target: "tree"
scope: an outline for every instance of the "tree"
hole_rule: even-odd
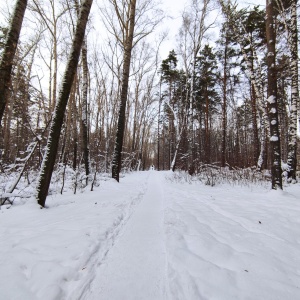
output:
[[[298,71],[298,40],[297,17],[297,0],[293,0],[291,4],[291,16],[289,22],[288,33],[289,37],[288,42],[291,54],[291,63],[290,67],[291,75],[291,107],[290,112],[289,133],[288,154],[288,158],[287,162],[289,167],[288,173],[288,177],[289,181],[296,180],[297,153],[297,109],[299,101],[299,94]]]
[[[58,12],[56,11],[58,2],[54,0],[47,0],[49,7],[48,7],[41,1],[33,0],[33,4],[31,8],[34,11],[39,15],[41,19],[41,23],[46,27],[51,36],[49,48],[50,48],[50,61],[48,67],[50,72],[49,81],[49,110],[51,113],[54,109],[56,103],[57,93],[58,64],[59,51],[58,50],[59,40],[59,36],[61,36],[61,32],[59,32],[59,22],[62,17],[69,9],[69,7],[63,8]]]
[[[210,135],[211,121],[211,117],[216,108],[217,105],[220,101],[219,95],[217,91],[216,92],[217,75],[216,71],[217,67],[216,54],[212,51],[212,47],[206,44],[199,54],[196,61],[195,78],[195,104],[199,113],[204,113],[204,117],[205,139],[205,162],[210,164],[211,160],[211,139]]]
[[[282,188],[281,165],[281,153],[280,140],[278,118],[278,109],[276,69],[276,50],[275,19],[274,4],[275,0],[266,0],[266,26],[267,48],[268,52],[267,57],[268,81],[267,94],[268,94],[267,105],[270,127],[270,135],[271,155],[271,159],[272,189]]]
[[[227,160],[227,145],[226,141],[227,133],[227,117],[230,97],[229,96],[231,81],[237,81],[236,77],[233,73],[233,69],[234,71],[238,65],[236,61],[238,54],[237,47],[234,46],[235,42],[234,34],[232,31],[232,27],[228,19],[226,19],[221,29],[221,35],[218,43],[221,49],[217,52],[218,58],[223,68],[223,74],[219,74],[220,77],[223,95],[222,96],[223,100],[222,107],[222,129],[221,162],[221,166],[225,167]]]
[[[71,50],[62,82],[62,85],[60,90],[53,117],[47,144],[38,180],[37,189],[37,202],[44,208],[46,200],[53,170],[58,148],[60,134],[66,108],[72,85],[77,68],[79,58],[89,14],[93,0],[84,0],[81,6],[74,36]]]
[[[123,60],[120,96],[120,102],[118,118],[118,122],[112,164],[112,178],[116,179],[119,183],[119,175],[121,168],[123,141],[125,128],[126,110],[130,69],[131,56],[133,47],[141,40],[152,32],[161,19],[160,20],[161,15],[159,11],[155,11],[156,15],[148,16],[149,12],[153,12],[153,2],[148,0],[140,1],[138,8],[136,0],[125,1],[123,0],[110,0],[117,18],[117,25],[113,16],[111,16],[107,10],[104,14],[107,29],[114,35],[122,49],[123,53]]]
[[[12,67],[13,65],[13,61],[15,54],[18,42],[23,20],[25,12],[27,5],[27,0],[17,0],[14,11],[13,15],[7,35],[7,39],[6,40],[5,45],[0,64],[0,128],[1,126],[2,119],[7,101],[8,93],[10,85]]]
[[[85,167],[86,179],[86,184],[88,184],[88,177],[90,173],[90,164],[89,149],[88,118],[88,77],[89,69],[88,71],[87,50],[87,42],[86,38],[85,38],[82,45],[82,60],[83,82],[83,91],[81,107],[81,119],[82,137],[82,141],[83,155]],[[75,5],[77,13],[77,16],[79,13],[79,5],[77,0],[74,0]]]
[[[244,50],[247,54],[248,58],[248,66],[251,70],[251,74],[255,72],[255,53],[259,47],[265,46],[265,29],[264,10],[259,10],[259,6],[255,6],[253,9],[245,13],[243,17],[243,25],[245,32],[247,36],[244,40],[244,44],[243,46]],[[254,164],[258,163],[260,153],[258,128],[257,121],[258,116],[257,109],[257,95],[256,90],[254,84],[250,82],[251,105],[252,123],[253,131],[254,153]]]
[[[267,144],[266,141],[266,135],[268,119],[264,101],[263,84],[263,75],[262,64],[257,53],[257,48],[255,44],[257,38],[253,38],[253,30],[257,31],[256,33],[257,37],[261,36],[260,23],[261,25],[261,13],[255,10],[249,14],[245,9],[237,10],[236,4],[232,5],[230,0],[226,4],[224,0],[219,0],[223,12],[226,18],[229,22],[233,32],[235,40],[239,44],[244,63],[245,63],[245,70],[247,75],[250,80],[252,101],[252,120],[255,125],[254,114],[255,112],[254,105],[257,105],[260,113],[260,126],[261,130],[260,139],[261,144],[259,158],[258,156],[257,167],[260,170],[265,163],[266,149]],[[251,22],[254,16],[258,22]]]
[[[131,55],[133,44],[135,21],[136,0],[131,0],[128,6],[128,14],[129,16],[127,20],[122,19],[120,13],[120,9],[117,4],[115,0],[113,0],[114,2],[115,9],[119,19],[119,22],[123,22],[122,28],[124,32],[125,36],[123,43],[124,51],[123,71],[122,78],[122,82],[120,99],[120,103],[118,123],[117,130],[115,146],[113,157],[112,168],[112,178],[116,179],[119,183],[119,175],[121,167],[121,154],[123,145],[123,141],[125,125],[125,117],[128,87],[130,69],[130,65]]]
[[[182,15],[183,21],[182,27],[180,31],[180,35],[182,40],[181,47],[181,53],[183,57],[183,61],[187,80],[186,86],[188,87],[186,95],[187,102],[189,102],[189,107],[187,111],[186,123],[188,123],[187,129],[188,143],[188,165],[187,167],[191,175],[195,170],[194,160],[195,162],[195,142],[194,135],[195,127],[194,120],[195,118],[193,109],[195,105],[195,91],[194,87],[195,81],[195,75],[196,61],[200,51],[203,46],[203,41],[205,34],[214,24],[214,20],[212,21],[208,17],[212,9],[211,5],[213,1],[209,0],[191,0],[189,9]]]

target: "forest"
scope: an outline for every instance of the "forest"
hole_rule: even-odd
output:
[[[239,6],[239,1],[221,0],[190,0],[182,7],[176,40],[165,58],[160,55],[168,36],[167,32],[161,29],[168,19],[167,14],[155,0],[16,0],[11,4],[6,1],[0,1],[0,159],[2,193],[13,193],[22,177],[35,186],[37,202],[44,208],[54,172],[63,187],[65,178],[69,173],[75,187],[90,185],[91,191],[99,179],[99,173],[107,173],[119,182],[121,172],[147,170],[153,165],[156,170],[181,170],[193,177],[204,169],[223,170],[248,170],[269,181],[271,189],[282,189],[284,183],[297,183],[297,147],[299,124],[298,33],[298,0],[268,0],[262,5]],[[12,173],[15,179],[10,186],[2,187]]]

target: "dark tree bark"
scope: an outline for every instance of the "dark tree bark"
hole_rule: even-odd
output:
[[[252,120],[253,131],[254,147],[254,152],[253,157],[254,163],[256,166],[259,158],[260,151],[259,142],[258,130],[257,121],[257,112],[256,95],[255,88],[253,84],[251,84],[251,102]]]
[[[120,104],[118,120],[117,130],[112,165],[112,178],[116,179],[119,183],[119,175],[121,168],[121,156],[123,144],[123,140],[125,127],[125,121],[126,107],[128,91],[128,87],[130,68],[131,55],[133,44],[133,40],[135,21],[136,0],[130,0],[130,11],[128,28],[125,28],[125,32],[129,34],[125,37],[124,50],[124,54],[123,69],[121,91],[120,100]],[[116,10],[118,9],[116,6]]]
[[[86,186],[88,183],[88,176],[90,173],[90,155],[89,144],[88,111],[88,75],[89,69],[88,71],[87,50],[87,41],[85,38],[82,45],[82,60],[83,82],[83,90],[81,108],[81,120],[82,138],[83,160],[84,158],[85,172],[87,177],[86,180]],[[74,0],[75,7],[77,12],[77,15],[79,15],[79,4],[77,0]]]
[[[223,78],[223,95],[222,116],[222,140],[221,161],[221,166],[225,168],[226,160],[226,142],[227,122],[227,71],[228,65],[227,67],[228,51],[228,35],[226,32],[225,41],[224,63]]]
[[[7,37],[2,57],[0,64],[0,126],[1,128],[1,123],[7,101],[8,94],[11,78],[11,74],[13,62],[18,42],[23,20],[25,12],[27,5],[27,0],[17,0],[10,26]]]
[[[274,0],[266,0],[266,26],[267,48],[268,53],[267,54],[268,83],[267,92],[268,95],[267,104],[270,126],[270,136],[271,158],[272,189],[282,188],[281,165],[281,154],[280,139],[278,119],[277,81],[276,74],[276,49],[275,45],[276,41],[275,28]]]
[[[77,24],[69,58],[63,78],[62,86],[61,87],[55,109],[52,121],[46,149],[37,185],[37,202],[44,208],[46,200],[57,153],[60,134],[65,112],[71,89],[75,74],[77,69],[81,48],[84,38],[86,26],[89,14],[93,0],[85,0],[81,6],[79,17]]]

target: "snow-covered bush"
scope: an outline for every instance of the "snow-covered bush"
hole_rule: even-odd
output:
[[[260,172],[253,168],[247,168],[243,169],[239,168],[233,168],[231,169],[227,167],[224,168],[214,165],[203,164],[198,170],[198,172],[191,176],[188,172],[182,171],[177,171],[170,173],[166,176],[167,180],[179,183],[186,182],[190,183],[195,182],[200,182],[206,185],[213,186],[222,184],[239,185],[245,186],[246,185],[254,185],[269,186],[271,178],[269,171],[267,170]]]

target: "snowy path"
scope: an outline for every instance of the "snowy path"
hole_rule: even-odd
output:
[[[40,210],[34,199],[17,200],[9,210],[4,207],[0,210],[0,278],[5,284],[0,285],[0,300],[157,300],[161,299],[176,300],[267,300],[300,300],[300,184],[285,187],[285,191],[272,191],[262,186],[243,186],[222,184],[212,187],[195,180],[186,181],[185,177],[176,173],[151,171],[126,174],[119,183],[106,176],[102,177],[100,186],[93,192],[86,190],[75,195],[70,190],[62,195],[53,193],[47,200],[48,209]]]
[[[157,172],[151,172],[149,177],[147,190],[141,202],[118,237],[115,244],[109,252],[105,259],[100,263],[90,288],[79,298],[88,300],[115,299],[155,299],[157,300],[166,298],[166,258],[164,241],[163,212],[163,197],[162,176]]]

